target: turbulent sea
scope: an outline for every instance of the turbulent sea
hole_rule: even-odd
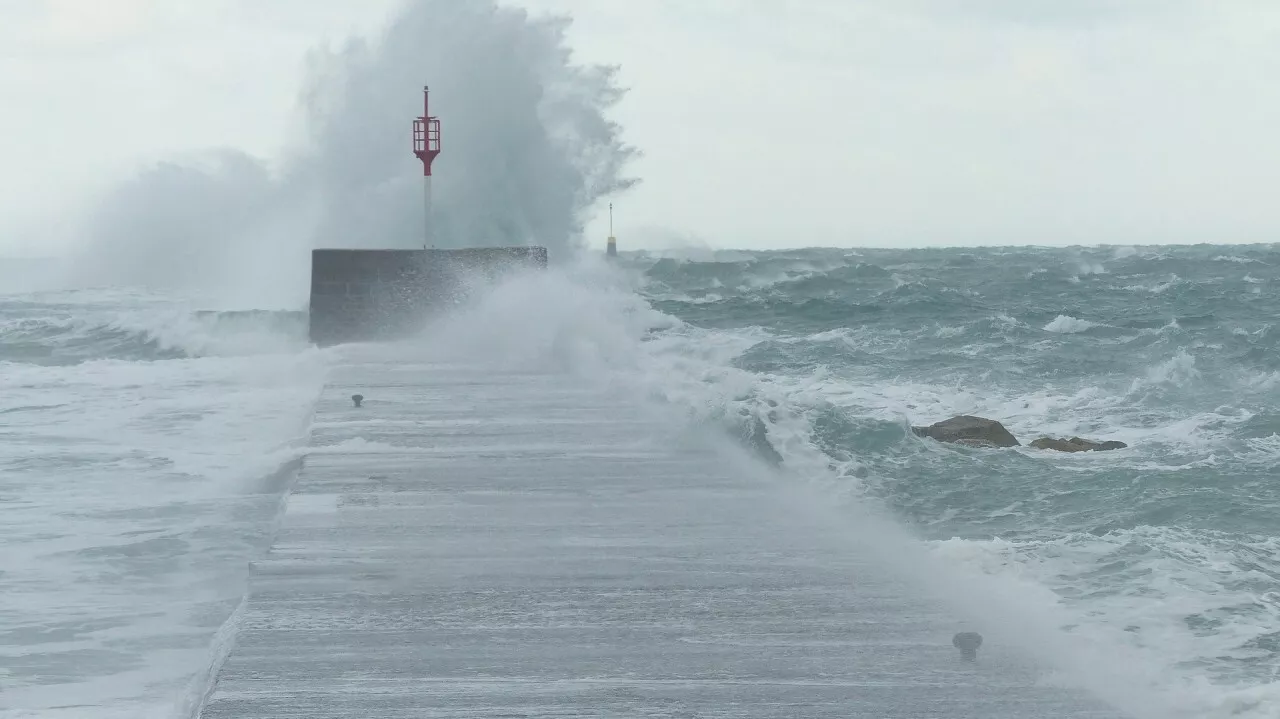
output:
[[[784,474],[891,515],[946,560],[1005,580],[1032,601],[1050,601],[1071,620],[1053,629],[1125,648],[1147,683],[1196,717],[1280,717],[1280,328],[1280,246],[1248,246],[643,252],[624,255],[617,273],[583,266],[507,294],[490,306],[490,325],[527,339],[529,356],[556,356],[628,377],[658,401],[678,405],[693,422],[720,422]],[[185,299],[119,289],[16,291],[10,274],[0,292],[0,541],[0,709],[14,716],[183,716],[204,684],[244,592],[247,564],[265,547],[307,432],[311,409],[336,352],[307,346],[304,312],[223,311]],[[939,445],[908,430],[961,413],[1002,421],[1025,444],[1042,435],[1124,441],[1130,448],[1106,453],[1059,454],[1025,447],[998,450]]]
[[[656,309],[682,319],[688,347],[718,356],[699,380],[721,386],[719,407],[763,418],[769,445],[763,449],[805,473],[834,472],[853,491],[882,504],[948,558],[1051,590],[1084,630],[1136,648],[1156,686],[1179,695],[1196,716],[1280,716],[1280,342],[1280,247],[1272,245],[1069,249],[814,250],[635,259],[645,276],[645,293]],[[908,428],[960,414],[980,415],[1003,422],[1024,444],[1041,435],[1122,440],[1130,447],[1116,452],[1063,454],[1028,449],[994,450],[958,448],[915,438]]]

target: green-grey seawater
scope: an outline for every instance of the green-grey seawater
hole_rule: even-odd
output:
[[[1245,246],[855,250],[814,249],[764,252],[694,251],[628,254],[625,265],[643,277],[644,293],[655,308],[687,323],[675,331],[738,370],[706,381],[730,383],[724,413],[750,416],[769,443],[764,451],[799,469],[826,466],[933,542],[937,552],[1049,587],[1086,622],[1150,651],[1172,682],[1205,686],[1206,712],[1268,716],[1280,714],[1280,555],[1280,264],[1280,246]],[[1002,421],[1025,445],[1041,435],[1126,441],[1124,451],[1069,454],[1023,448],[1000,450],[947,446],[911,435],[909,424],[926,424],[959,414],[974,414]]]
[[[1146,693],[1197,717],[1280,717],[1280,470],[1280,246],[1147,247],[623,253],[620,274],[573,262],[498,289],[460,318],[477,336],[458,353],[500,354],[518,362],[597,365],[701,420],[731,425],[763,459],[892,514],[944,559],[994,574],[1017,602],[1049,602],[1065,626],[1044,626],[1123,648]],[[82,702],[142,716],[208,660],[208,630],[238,602],[248,561],[263,541],[282,487],[273,478],[295,453],[331,355],[306,341],[305,311],[216,311],[217,305],[123,288],[17,292],[29,269],[0,267],[0,415],[7,441],[0,449],[0,546],[9,549],[0,604],[0,632],[19,638],[21,661],[0,668],[5,700],[14,707],[46,707],[70,691]],[[1000,451],[939,444],[908,429],[959,414],[977,414],[1003,422],[1025,445]],[[1127,450],[1063,455],[1024,446],[1040,435],[1122,440]],[[62,643],[59,632],[79,632],[78,644]],[[120,666],[134,667],[131,682],[115,676]],[[619,275],[640,290],[619,289]]]

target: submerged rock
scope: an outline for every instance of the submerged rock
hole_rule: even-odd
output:
[[[1068,439],[1059,439],[1047,437],[1040,437],[1029,444],[1032,448],[1066,452],[1101,451],[1127,448],[1127,444],[1117,441],[1110,441],[1098,442],[1075,437]]]
[[[919,436],[929,437],[942,442],[958,443],[976,447],[1008,447],[1020,445],[1019,441],[999,422],[979,417],[965,415],[951,418],[926,427],[912,427],[912,432]]]

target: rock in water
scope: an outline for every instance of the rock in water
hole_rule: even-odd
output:
[[[960,443],[971,446],[1011,447],[1020,445],[1019,441],[998,421],[968,415],[950,418],[927,427],[911,427],[915,435],[928,437],[944,442]]]
[[[991,441],[986,439],[970,438],[963,438],[952,441],[955,444],[976,448],[999,448],[1000,446]]]
[[[1127,444],[1117,441],[1110,441],[1098,442],[1075,437],[1068,439],[1059,439],[1047,437],[1041,437],[1030,443],[1031,447],[1038,449],[1046,449],[1067,452],[1102,451],[1127,448]]]

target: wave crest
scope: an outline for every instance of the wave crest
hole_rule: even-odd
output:
[[[64,365],[104,359],[146,361],[212,356],[234,356],[296,351],[308,346],[306,313],[285,311],[174,311],[160,313],[124,312],[112,316],[86,315],[25,317],[0,322],[0,361],[48,365]]]
[[[1073,317],[1069,315],[1058,315],[1055,319],[1046,325],[1043,329],[1048,332],[1067,334],[1073,334],[1083,332],[1096,326],[1095,323]]]

